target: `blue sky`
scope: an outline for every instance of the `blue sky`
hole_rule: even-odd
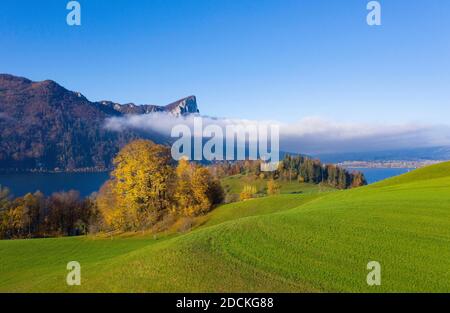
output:
[[[450,0],[382,0],[382,27],[369,27],[366,23],[366,0],[176,0],[131,1],[127,0],[80,0],[82,11],[82,26],[70,28],[66,23],[66,0],[31,1],[15,0],[2,0],[0,4],[0,72],[24,76],[34,80],[53,79],[70,89],[80,91],[91,100],[161,104],[192,94],[197,95],[201,112],[206,115],[255,119],[274,119],[289,123],[312,115],[341,121],[370,123],[384,121],[390,123],[417,122],[447,125],[450,109]]]

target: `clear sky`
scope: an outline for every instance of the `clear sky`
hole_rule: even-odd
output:
[[[447,123],[450,115],[450,0],[382,0],[382,27],[369,27],[366,22],[368,0],[155,0],[141,1],[119,0],[81,0],[82,26],[72,28],[66,24],[66,0],[29,1],[21,0],[2,0],[0,4],[0,72],[24,76],[34,80],[54,79],[70,90],[80,91],[91,100],[110,100],[120,102],[150,103],[162,105],[191,94],[197,95],[201,112],[212,116],[269,119],[292,122],[307,116],[319,116],[336,120],[371,122],[383,120],[391,123],[404,122]]]

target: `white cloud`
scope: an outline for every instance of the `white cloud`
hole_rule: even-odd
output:
[[[257,126],[263,124],[267,125],[275,124],[280,126],[280,149],[283,151],[296,152],[308,154],[345,152],[377,151],[393,149],[412,148],[443,145],[450,145],[450,126],[428,125],[416,123],[394,124],[379,123],[375,124],[359,123],[349,123],[329,120],[318,117],[312,117],[304,118],[295,123],[286,124],[273,121],[258,121],[241,119],[217,118],[202,116],[203,126],[214,124],[224,128],[228,125],[237,125],[246,126],[253,125]],[[169,136],[172,129],[175,125],[184,124],[192,129],[195,115],[179,117],[164,113],[155,113],[146,115],[134,115],[110,118],[106,121],[105,128],[115,131],[122,131],[128,129],[157,132],[163,135]]]

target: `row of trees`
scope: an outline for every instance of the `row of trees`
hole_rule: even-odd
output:
[[[105,229],[127,231],[148,229],[164,219],[168,215],[175,218],[196,216],[208,212],[216,205],[223,201],[224,193],[219,180],[215,178],[208,169],[196,164],[191,164],[185,160],[181,160],[176,167],[173,163],[169,148],[146,140],[136,140],[124,147],[114,160],[114,170],[111,175],[111,179],[102,187],[97,197],[97,204],[103,219]]]
[[[98,213],[94,202],[90,199],[81,199],[79,193],[75,191],[55,193],[49,197],[45,197],[41,192],[31,193],[24,196],[13,199],[10,195],[9,190],[0,186],[0,239],[28,238],[62,236],[70,236],[87,234],[90,226],[95,224],[98,218]]]
[[[236,175],[241,174],[252,174],[256,176],[260,176],[261,175],[265,178],[273,175],[268,172],[261,172],[261,161],[257,160],[253,161],[254,160],[244,160],[242,161],[236,161],[232,162],[228,161],[219,161],[209,165],[210,170],[215,176],[223,178],[224,177]]]
[[[273,172],[261,172],[261,161],[250,161],[250,160],[234,162],[221,162],[211,165],[211,169],[217,176],[222,177],[239,174],[252,175],[261,178],[290,181],[295,181],[318,184],[322,183],[340,189],[344,189],[362,186],[367,184],[365,177],[361,172],[350,172],[340,167],[331,164],[323,165],[320,161],[299,155],[297,156],[286,155],[284,159],[280,161],[277,170]]]
[[[353,172],[351,173],[345,169],[331,164],[323,165],[319,160],[315,160],[302,156],[294,156],[286,155],[284,159],[280,162],[277,175],[282,179],[291,181],[296,180],[300,182],[315,183],[315,184],[324,183],[330,186],[340,189],[344,189],[362,186],[367,184],[365,177],[361,172]]]

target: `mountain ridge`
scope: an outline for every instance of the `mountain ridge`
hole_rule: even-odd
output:
[[[104,122],[107,118],[124,116],[131,114],[149,114],[155,112],[165,112],[176,115],[184,115],[199,112],[195,96],[190,96],[176,101],[166,106],[149,105],[121,104],[110,101],[89,101],[82,93],[69,90],[52,80],[47,80],[36,82],[29,79],[8,74],[0,74],[0,135],[2,139],[0,143],[0,170],[28,171],[32,170],[49,171],[107,170],[111,168],[113,158],[120,148],[131,140],[139,138],[150,139],[158,143],[164,143],[166,138],[160,134],[148,132],[144,133],[136,130],[132,130],[125,132],[111,132],[104,128]]]
[[[59,89],[74,94],[81,99],[88,101],[91,104],[100,108],[109,108],[121,114],[147,114],[155,112],[166,112],[176,114],[181,114],[200,113],[197,104],[196,96],[192,95],[183,98],[164,106],[149,104],[136,104],[131,102],[123,104],[109,100],[94,101],[90,101],[81,93],[76,91],[72,91],[62,86],[53,80],[33,81],[29,79],[9,74],[0,74],[0,92],[8,89],[4,87],[14,88],[23,87],[27,84],[31,85],[31,88],[36,89],[41,86],[45,88],[53,89],[55,91]]]

